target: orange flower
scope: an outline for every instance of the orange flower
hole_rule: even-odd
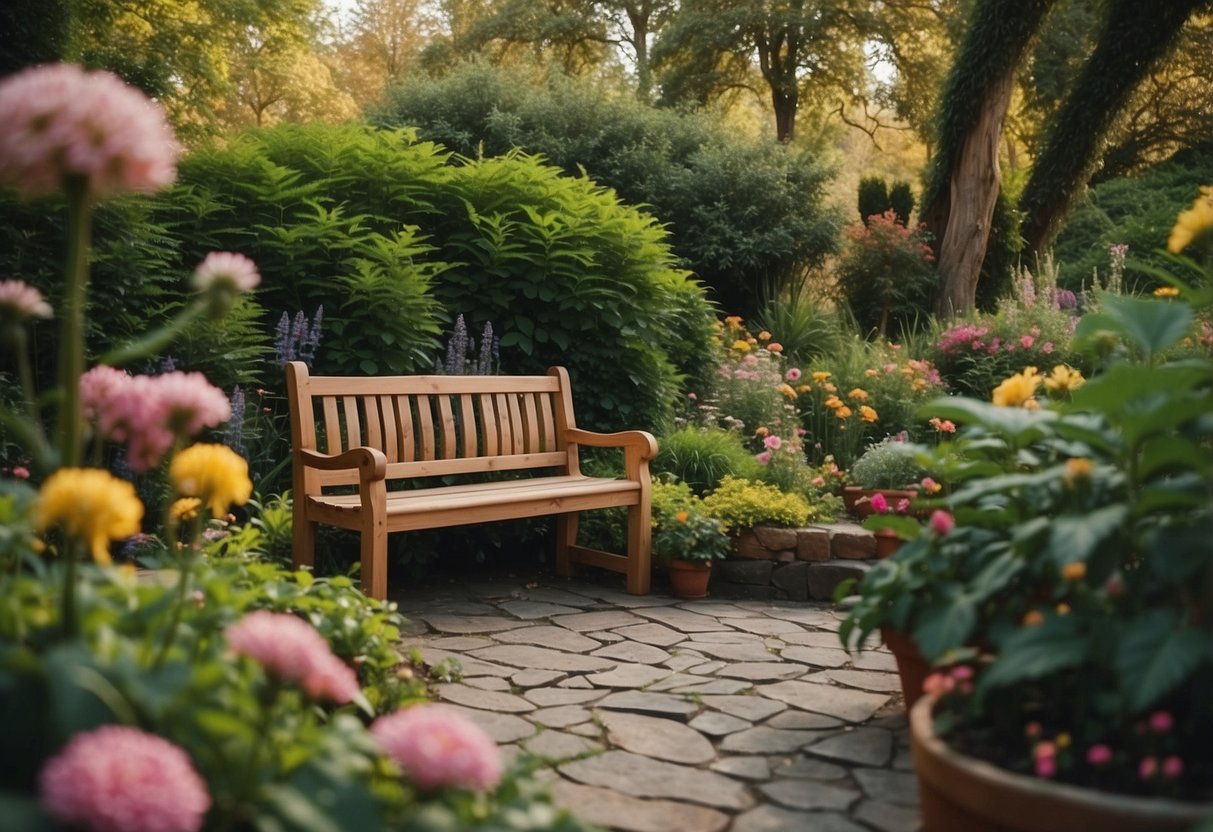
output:
[[[1065,564],[1062,570],[1062,577],[1066,580],[1072,582],[1080,581],[1085,577],[1087,569],[1086,562],[1078,561]]]
[[[809,385],[805,384],[799,386],[796,388],[797,392],[802,394],[811,392],[813,388]]]
[[[879,371],[875,369],[870,368],[864,371],[865,377],[871,378],[875,378],[879,376]]]
[[[832,383],[827,382],[823,385],[823,389],[828,393],[833,394],[837,392],[837,387]]]
[[[865,401],[869,398],[869,394],[864,390],[860,388],[855,388],[848,393],[848,397],[860,401]]]
[[[1034,609],[1027,612],[1022,619],[1023,626],[1027,627],[1038,626],[1043,624],[1045,620],[1043,614],[1039,611]]]
[[[795,390],[789,385],[785,383],[781,383],[777,389],[781,393],[789,398],[796,398],[797,395]]]
[[[850,417],[854,412],[848,407],[844,405],[835,410],[835,415],[840,419],[845,419]]]
[[[764,437],[768,435],[769,431],[767,427],[763,426],[760,426],[755,430],[754,435],[757,437]]]
[[[825,406],[832,409],[840,408],[844,406],[842,401],[836,395],[831,395],[824,402]]]
[[[770,331],[763,330],[757,335],[758,340],[763,341],[769,341],[772,337]]]
[[[689,518],[689,512],[684,510],[677,512],[676,517],[679,523],[685,524]]]
[[[823,371],[812,372],[812,378],[815,382],[822,383],[831,377],[831,372]]]
[[[1066,461],[1063,479],[1068,485],[1072,485],[1078,481],[1085,480],[1090,478],[1093,470],[1093,464],[1091,460],[1086,458],[1071,458]]]
[[[869,406],[865,405],[860,407],[860,414],[862,419],[867,422],[875,422],[878,418],[877,412]]]

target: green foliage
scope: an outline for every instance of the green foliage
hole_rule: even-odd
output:
[[[815,359],[834,354],[841,346],[843,339],[849,328],[841,319],[833,303],[814,295],[805,282],[793,285],[778,298],[768,299],[753,319],[754,329],[772,332],[772,339],[783,345],[783,353],[790,363],[806,363]]]
[[[805,525],[814,512],[801,495],[784,493],[777,486],[726,476],[722,480],[718,488],[703,499],[703,506],[709,515],[718,519],[726,531],[734,532],[760,525],[799,527]]]
[[[725,559],[732,551],[731,537],[725,533],[722,521],[694,509],[685,509],[664,517],[654,530],[652,542],[653,557],[657,563],[664,563],[676,559],[697,562],[706,562]]]
[[[898,329],[912,329],[921,326],[928,318],[930,305],[937,281],[928,235],[921,229],[911,229],[899,223],[891,208],[882,213],[868,217],[866,223],[850,227],[846,233],[850,242],[834,270],[840,290],[861,330],[865,332],[874,331],[882,337]]]
[[[903,181],[895,181],[889,189],[888,208],[892,210],[901,224],[908,225],[915,206],[915,198],[909,182]]]
[[[1184,152],[1137,175],[1102,182],[1090,189],[1071,215],[1057,239],[1054,251],[1061,285],[1076,292],[1091,287],[1098,272],[1100,285],[1107,286],[1109,273],[1109,248],[1123,243],[1128,246],[1128,258],[1125,262],[1123,277],[1126,290],[1138,292],[1150,290],[1161,284],[1145,268],[1166,266],[1167,262],[1159,250],[1179,211],[1189,207],[1197,192],[1196,183],[1213,182],[1213,148],[1203,147]]]
[[[739,139],[702,117],[652,108],[626,98],[613,97],[566,78],[555,78],[547,87],[536,87],[523,75],[474,64],[458,68],[439,80],[416,78],[392,91],[390,103],[379,117],[384,123],[416,126],[420,134],[469,157],[500,155],[516,148],[539,155],[571,175],[583,172],[600,184],[614,189],[623,201],[644,206],[669,230],[671,247],[690,270],[710,288],[723,308],[745,314],[756,309],[762,296],[775,296],[779,287],[799,277],[806,266],[819,265],[835,248],[839,218],[822,204],[828,171],[816,158],[795,156],[785,145]]]
[[[882,214],[890,207],[890,201],[887,183],[883,177],[871,176],[860,179],[858,187],[858,210],[861,221],[866,225],[869,217]]]
[[[926,472],[920,459],[924,449],[918,445],[892,437],[888,437],[869,447],[855,462],[848,471],[850,481],[865,489],[902,489],[914,487]]]
[[[687,426],[661,437],[658,456],[650,463],[655,474],[664,473],[676,477],[678,482],[685,484],[697,494],[702,495],[715,489],[724,477],[755,478],[759,475],[759,465],[736,432],[716,427],[701,427]]]

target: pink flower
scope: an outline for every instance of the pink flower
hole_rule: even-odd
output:
[[[131,727],[108,725],[77,735],[44,766],[38,778],[44,806],[60,823],[97,832],[194,832],[200,828],[212,801],[203,782],[185,751],[162,738]]]
[[[1167,733],[1171,731],[1174,725],[1174,720],[1171,714],[1165,711],[1158,711],[1151,715],[1148,723],[1151,731],[1158,733]]]
[[[903,514],[909,510],[910,504],[910,500],[906,498],[902,498],[896,503],[895,512]]]
[[[764,438],[764,447],[768,450],[779,450],[782,446],[782,439],[780,436],[772,434]]]
[[[889,511],[889,505],[885,496],[881,493],[878,492],[870,498],[870,504],[873,510],[878,513],[885,513]]]
[[[1042,347],[1042,351],[1046,354],[1050,354],[1055,350],[1054,345],[1050,342],[1046,342]]]
[[[1087,761],[1094,766],[1101,766],[1110,762],[1113,755],[1111,748],[1105,744],[1097,744],[1088,748],[1087,755]]]
[[[785,377],[788,382],[797,382],[802,376],[802,371],[798,368],[790,368],[785,372]]]
[[[952,668],[950,676],[957,680],[969,680],[973,678],[974,672],[971,666],[965,665],[959,665]]]
[[[1040,736],[1043,730],[1041,724],[1035,721],[1025,724],[1025,735],[1032,738]]]
[[[825,479],[821,476],[817,476],[811,481],[813,485],[817,487],[821,487],[825,485]]]
[[[955,527],[955,518],[949,512],[942,510],[935,510],[932,514],[929,521],[931,527],[934,532],[941,536],[947,535]]]
[[[1158,773],[1158,762],[1156,758],[1152,756],[1147,756],[1141,760],[1139,767],[1138,775],[1141,780],[1150,780]]]
[[[30,471],[25,466],[14,466],[11,471],[12,476],[18,479],[27,480],[30,478]]]
[[[955,680],[949,675],[939,672],[934,672],[927,676],[923,683],[923,689],[924,693],[938,698],[943,696],[953,690],[955,686]]]
[[[0,169],[0,182],[12,184],[29,197],[59,190],[68,176],[83,177],[94,196],[130,191],[156,192],[176,179],[176,162],[180,149],[166,121],[163,108],[107,71],[87,71],[74,64],[56,64],[31,67],[0,81]]]
[[[192,281],[195,288],[201,291],[209,291],[217,288],[227,290],[235,294],[250,291],[260,283],[261,278],[254,262],[242,254],[227,252],[210,252],[195,270]]]
[[[1182,759],[1175,755],[1169,755],[1162,761],[1162,772],[1164,776],[1170,779],[1174,779],[1179,777],[1183,773],[1184,767]]]
[[[20,321],[31,318],[50,318],[53,313],[51,306],[46,302],[38,289],[20,280],[0,280],[0,320],[8,319],[16,321]]]
[[[1036,744],[1033,750],[1033,756],[1038,760],[1046,758],[1053,758],[1056,754],[1056,747],[1054,743],[1049,741],[1043,741]]]
[[[1038,777],[1049,779],[1055,776],[1056,772],[1056,762],[1054,758],[1050,757],[1037,758],[1035,761],[1035,771]]]
[[[159,397],[167,428],[179,437],[194,437],[204,428],[213,428],[231,418],[231,408],[229,399],[223,392],[211,384],[201,372],[171,372],[155,377],[155,394]]]
[[[501,779],[502,765],[500,753],[492,739],[476,725],[453,711],[438,705],[421,704],[378,718],[369,729],[388,755],[401,767],[409,778],[424,790],[448,786],[483,791],[493,788]]]
[[[942,490],[942,486],[930,477],[926,477],[922,479],[921,484],[923,490],[930,494],[935,494]],[[956,428],[952,425],[953,430]]]
[[[1030,349],[1034,345],[1035,339],[1032,335],[1023,335],[1019,340],[1020,345],[1025,349]]]
[[[269,674],[285,681],[299,682],[308,695],[341,703],[351,701],[360,691],[355,673],[332,653],[328,643],[311,625],[294,615],[261,610],[249,614],[225,631],[229,644],[235,654],[248,656],[262,665]]]
[[[770,461],[771,457],[771,453],[768,451],[764,451],[757,454],[756,458],[759,463],[763,465],[767,465]]]

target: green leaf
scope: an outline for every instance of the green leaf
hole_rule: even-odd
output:
[[[978,425],[1013,441],[1014,445],[1021,446],[1041,435],[1043,428],[1058,418],[1058,414],[1048,410],[1030,410],[1023,408],[1001,407],[986,402],[956,397],[947,397],[932,401],[920,408],[918,416],[924,420],[935,417],[970,425]]]
[[[1117,533],[1121,528],[1128,514],[1128,505],[1114,504],[1078,515],[1065,515],[1054,519],[1051,526],[1049,549],[1059,567],[1074,561],[1086,561],[1103,541]]]
[[[1080,664],[1089,652],[1090,637],[1078,631],[1077,621],[1071,616],[1049,615],[1042,625],[1022,628],[1011,633],[1001,645],[996,659],[982,676],[980,686],[985,689],[1003,686],[1027,679],[1034,679]]]
[[[1206,635],[1193,628],[1179,629],[1177,615],[1172,610],[1157,609],[1148,611],[1125,623],[1116,656],[1117,670],[1127,697],[1126,705],[1134,712],[1148,708],[1187,679],[1199,664],[1213,661],[1213,651]]]
[[[1168,584],[1179,585],[1203,568],[1209,565],[1213,557],[1210,551],[1210,542],[1213,538],[1213,521],[1206,517],[1194,524],[1161,526],[1150,529],[1143,535],[1140,548],[1146,554],[1144,560],[1149,570]]]
[[[1149,356],[1159,352],[1177,342],[1188,333],[1193,321],[1193,312],[1187,304],[1140,298],[1126,295],[1104,294],[1101,299],[1101,312],[1083,316],[1075,332],[1075,343],[1080,348],[1086,348],[1098,332],[1111,330]]]
[[[970,584],[970,591],[978,601],[983,601],[997,594],[1021,571],[1025,568],[1025,560],[1021,557],[1012,552],[1006,552],[997,557],[983,568],[972,580]]]
[[[958,593],[953,598],[932,603],[923,610],[913,631],[914,638],[926,659],[931,663],[950,650],[964,646],[976,623],[977,613],[973,597]]]

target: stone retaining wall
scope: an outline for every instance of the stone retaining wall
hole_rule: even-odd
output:
[[[846,578],[861,578],[876,560],[876,540],[871,532],[854,523],[840,523],[795,529],[771,527],[756,527],[740,534],[735,541],[735,555],[724,561],[715,562],[709,591],[712,597],[730,599],[787,600],[832,600],[835,587]]]

